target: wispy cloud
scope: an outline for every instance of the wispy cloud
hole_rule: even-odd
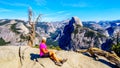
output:
[[[49,8],[47,7],[43,7],[47,10],[49,10]]]
[[[12,6],[16,5],[14,6],[21,6],[28,7],[30,5],[26,4],[20,3],[16,3]]]
[[[57,11],[59,12],[56,12],[60,14],[66,12],[64,11]]]
[[[44,19],[43,17],[41,21],[50,22],[56,21],[60,20],[56,17],[44,17]]]
[[[69,16],[63,16],[60,15],[56,16],[52,16],[48,17],[50,16],[42,17],[42,20],[40,21],[52,22],[65,20],[69,18]]]
[[[42,17],[42,21],[47,21],[48,22],[55,21],[59,21],[64,20],[70,17],[71,13],[70,13],[66,11],[58,11],[54,13],[51,13],[47,14]]]
[[[35,1],[37,4],[38,5],[42,6],[40,5],[46,5],[47,1],[45,0],[36,0]]]
[[[11,6],[17,6],[28,7],[29,5],[28,4],[20,3],[12,3],[1,1],[0,0],[0,4],[3,4]]]
[[[44,15],[47,16],[54,16],[62,14],[62,16],[65,12],[66,14],[66,11],[57,11],[57,12],[46,14]]]
[[[65,16],[67,16],[71,15],[71,13],[66,13]]]
[[[66,6],[75,7],[82,7],[80,8],[85,7],[89,7],[89,5],[85,2],[72,3],[65,3],[61,2],[62,6]]]
[[[13,10],[2,8],[0,8],[0,12],[11,12]]]

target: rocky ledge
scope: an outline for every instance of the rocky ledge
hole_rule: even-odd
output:
[[[84,55],[80,53],[78,53],[71,51],[66,51],[60,50],[62,51],[57,51],[55,50],[57,55],[59,56],[57,57],[66,58],[68,59],[66,63],[65,63],[60,67],[54,64],[54,63],[51,59],[47,58],[40,58],[39,55],[39,49],[35,48],[32,48],[28,46],[1,46],[0,49],[0,68],[113,68],[115,67],[113,63],[112,65],[108,60],[104,59],[106,58],[100,57],[101,58],[97,61],[96,61],[92,58],[90,56]]]

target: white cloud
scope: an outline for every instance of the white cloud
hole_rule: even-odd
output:
[[[42,21],[50,22],[53,21],[61,21],[69,18],[70,16],[72,14],[64,11],[59,11],[57,12],[48,14],[44,15],[43,14]]]
[[[42,20],[40,21],[48,22],[52,22],[65,20],[69,18],[68,16],[55,16],[53,17],[42,17]]]
[[[71,15],[71,13],[66,13],[65,16],[67,16]]]
[[[11,12],[12,10],[7,9],[3,8],[0,8],[0,12]]]
[[[84,2],[72,3],[62,3],[64,2],[61,3],[63,7],[64,6],[77,7],[89,7],[89,5],[88,4]]]
[[[71,6],[76,7],[87,7],[89,6],[85,3],[77,3],[79,4],[74,4]]]
[[[43,17],[41,21],[49,22],[56,21],[59,19],[55,17],[44,17],[44,19]]]
[[[56,12],[60,14],[66,12],[64,11],[57,11],[59,12]]]
[[[14,3],[13,7],[14,6],[19,6],[28,7],[29,5],[28,4],[18,3]]]
[[[46,5],[47,1],[45,0],[36,0],[35,1],[37,4],[38,5],[42,6],[40,5]]]
[[[47,16],[54,16],[62,14],[60,15],[62,15],[66,13],[66,11],[57,11],[57,12],[46,14],[44,15]]]

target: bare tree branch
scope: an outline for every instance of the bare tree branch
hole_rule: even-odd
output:
[[[32,19],[32,11],[31,7],[29,7],[28,12],[28,19],[30,26],[32,23],[31,24]]]
[[[116,64],[116,66],[118,66],[120,68],[120,57],[117,56],[115,52],[110,53],[102,50],[98,48],[88,48],[90,49],[82,50],[77,50],[76,52],[82,53],[87,52],[93,57],[95,58],[96,56],[95,55],[103,56],[104,57],[110,61]]]
[[[41,20],[41,15],[43,14],[39,14],[35,21],[36,24],[40,18]]]

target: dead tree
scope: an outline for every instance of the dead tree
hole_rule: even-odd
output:
[[[39,14],[37,18],[34,20],[32,20],[33,16],[33,13],[31,8],[29,8],[28,11],[28,20],[30,21],[28,21],[31,27],[30,27],[29,31],[30,31],[28,35],[29,39],[28,40],[28,45],[32,47],[33,47],[34,44],[35,46],[34,42],[36,34],[35,30],[35,26],[38,21],[41,17],[41,14]]]
[[[116,53],[112,52],[112,53],[105,51],[102,50],[98,48],[88,48],[90,49],[82,50],[78,50],[75,52],[81,53],[88,52],[92,57],[96,58],[96,55],[105,57],[107,59],[112,62],[116,64],[116,66],[118,66],[120,68],[120,57],[117,56]]]

